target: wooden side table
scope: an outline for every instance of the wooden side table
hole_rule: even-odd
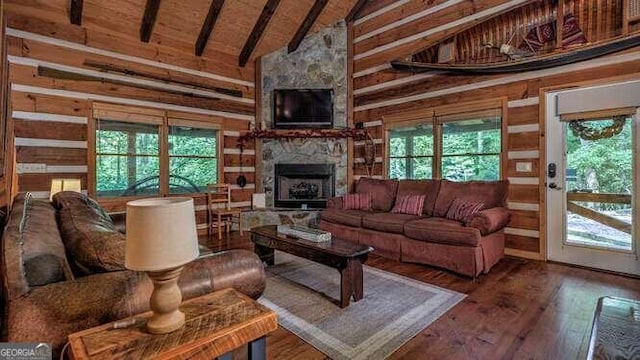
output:
[[[186,301],[179,307],[186,315],[186,323],[184,327],[168,334],[154,335],[146,332],[146,320],[151,316],[150,312],[69,335],[71,359],[81,360],[86,359],[213,359],[218,357],[222,359],[230,359],[230,351],[248,343],[249,358],[255,360],[266,359],[266,335],[278,329],[276,313],[233,289],[225,289]],[[114,328],[114,324],[124,324],[130,323],[134,324],[124,328]]]

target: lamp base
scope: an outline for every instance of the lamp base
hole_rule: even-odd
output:
[[[154,287],[150,300],[150,307],[153,313],[152,317],[147,322],[147,330],[153,334],[165,334],[176,330],[182,327],[185,323],[185,314],[178,310],[182,300],[182,295],[177,283],[178,279],[183,267],[181,266],[176,268],[160,271],[146,272],[148,277],[152,280]]]

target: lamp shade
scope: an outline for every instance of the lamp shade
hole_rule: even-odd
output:
[[[177,197],[174,198],[154,198],[131,201],[126,204],[127,211],[126,218],[126,247],[125,266],[129,269],[141,271],[159,271],[181,266],[195,259],[199,255],[193,198]]]

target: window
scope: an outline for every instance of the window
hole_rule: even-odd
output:
[[[458,181],[481,180],[500,180],[501,129],[501,123],[500,118],[494,117],[492,118],[483,118],[449,122],[442,125],[442,154],[441,165],[443,179]]]
[[[170,193],[184,193],[193,192],[190,188],[206,189],[206,184],[217,183],[217,159],[216,130],[212,129],[201,129],[184,126],[169,126],[169,168],[170,178],[169,187]],[[190,186],[185,187],[185,182]]]
[[[159,174],[159,126],[155,125],[121,122],[100,119],[97,124],[96,129],[96,188],[98,196],[117,196],[128,191],[140,183]],[[156,186],[151,186],[140,190],[139,195],[156,195],[160,192],[156,182]]]
[[[448,111],[435,112],[431,110],[433,116],[426,116],[425,112],[419,116],[415,114],[400,116],[396,119],[388,119],[388,178],[411,179],[446,179],[456,181],[485,180],[498,180],[501,176],[502,132],[501,105],[496,104],[484,109],[481,104],[472,104],[469,109],[460,112],[461,106],[449,107]]]
[[[430,124],[426,125],[420,124],[414,127],[401,128],[391,131],[389,145],[390,143],[390,152],[389,177],[403,179],[428,179],[433,177],[433,161],[434,155],[433,126]]]
[[[96,104],[94,109],[95,125],[95,188],[97,197],[138,196],[162,196],[170,194],[196,193],[205,191],[207,184],[216,183],[218,179],[218,147],[219,123],[202,116],[198,116],[195,120],[180,114],[155,110],[140,109],[104,104]]]

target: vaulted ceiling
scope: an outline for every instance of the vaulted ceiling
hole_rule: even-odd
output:
[[[52,21],[58,21],[64,16],[67,23],[73,23],[82,27],[150,43],[168,46],[206,57],[217,57],[220,52],[237,58],[240,65],[291,43],[299,33],[313,32],[344,18],[367,1],[360,0],[171,0],[7,0],[8,6],[15,8],[24,7],[41,9],[46,15],[38,14]]]

